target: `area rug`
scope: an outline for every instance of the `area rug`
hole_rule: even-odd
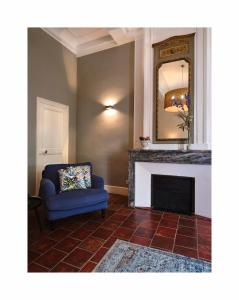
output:
[[[116,241],[101,260],[92,272],[211,272],[211,264],[202,260],[192,258],[147,247],[120,240],[116,240]]]

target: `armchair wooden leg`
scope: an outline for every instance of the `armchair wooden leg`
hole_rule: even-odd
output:
[[[104,209],[102,209],[101,212],[102,218],[105,218],[106,214],[106,210]]]
[[[55,222],[54,221],[50,221],[49,219],[48,224],[49,230],[52,231],[55,229]]]
[[[37,220],[40,231],[42,231],[42,227],[40,217],[38,213],[37,207],[35,208],[34,209],[35,215]]]

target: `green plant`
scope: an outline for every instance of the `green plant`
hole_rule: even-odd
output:
[[[190,149],[189,146],[191,143],[191,126],[193,118],[189,111],[180,110],[177,115],[179,118],[183,120],[184,121],[176,126],[184,131],[186,128],[187,132],[187,145],[188,143],[187,149]]]
[[[186,129],[189,133],[192,122],[193,117],[192,116],[190,113],[183,110],[179,110],[178,114],[177,115],[179,118],[183,120],[184,121],[176,126],[184,131]]]

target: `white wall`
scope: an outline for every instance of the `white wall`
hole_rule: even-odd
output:
[[[144,128],[143,130],[144,124],[143,120],[144,116],[143,114],[144,106],[144,87],[143,83],[144,79],[144,62],[143,58],[144,48],[144,35],[142,30],[138,35],[135,36],[135,50],[134,73],[134,144],[133,142],[134,148],[140,148],[139,136],[143,136],[144,132]]]
[[[141,35],[137,37],[135,44],[135,75],[135,109],[134,132],[134,148],[139,147],[138,140],[139,135],[150,136],[152,140],[153,120],[153,51],[152,44],[158,42],[162,41],[172,36],[189,34],[195,32],[195,50],[194,99],[194,144],[192,149],[211,149],[211,30],[208,28],[149,28],[142,30]],[[151,149],[176,149],[180,148],[178,144],[152,144]]]

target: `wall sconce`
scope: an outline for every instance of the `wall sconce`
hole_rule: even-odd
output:
[[[105,108],[105,110],[109,110],[113,109],[113,105],[106,105]]]
[[[112,116],[116,114],[117,114],[117,110],[115,109],[113,105],[105,105],[104,108],[104,114],[108,116]]]

